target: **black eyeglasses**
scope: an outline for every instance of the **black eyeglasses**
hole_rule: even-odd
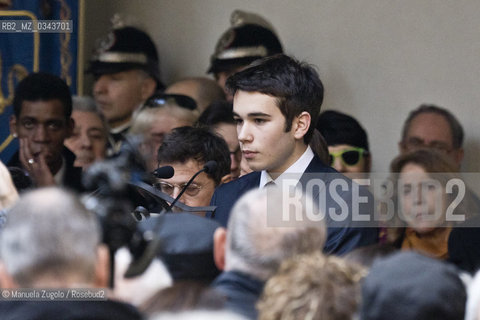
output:
[[[170,103],[175,104],[183,108],[190,110],[197,110],[197,105],[195,100],[190,97],[185,95],[173,94],[153,94],[145,103],[145,107],[150,108],[154,108],[165,105],[165,104]]]

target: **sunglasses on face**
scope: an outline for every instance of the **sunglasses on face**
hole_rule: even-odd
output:
[[[189,110],[193,110],[197,109],[197,105],[194,99],[190,97],[185,95],[173,94],[155,94],[149,98],[145,103],[145,107],[150,108],[154,108],[163,106],[170,103]]]
[[[344,165],[349,166],[354,166],[358,164],[363,158],[363,157],[368,155],[368,151],[362,148],[352,147],[350,148],[335,152],[329,152],[330,160],[330,166],[333,166],[334,163],[336,158],[340,157],[341,160]]]

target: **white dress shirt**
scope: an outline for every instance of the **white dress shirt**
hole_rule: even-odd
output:
[[[299,159],[283,172],[277,179],[273,180],[272,177],[268,174],[266,170],[262,170],[261,173],[259,187],[262,188],[268,183],[273,181],[276,185],[280,185],[282,180],[287,178],[290,180],[295,180],[295,185],[298,184],[299,180],[314,157],[314,154],[309,145],[306,150]]]

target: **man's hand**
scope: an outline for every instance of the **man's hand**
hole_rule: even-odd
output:
[[[46,162],[45,155],[42,153],[37,154],[39,155],[33,156],[33,155],[27,138],[20,138],[19,141],[20,142],[19,157],[22,164],[23,168],[27,170],[34,183],[39,187],[55,185],[56,184],[53,176]]]

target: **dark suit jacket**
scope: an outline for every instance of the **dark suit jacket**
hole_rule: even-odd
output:
[[[257,319],[257,311],[255,306],[263,290],[264,283],[248,275],[235,271],[228,271],[220,274],[211,285],[214,289],[226,298],[225,304],[225,308],[234,312],[242,315],[248,319]]]
[[[348,207],[349,217],[340,223],[334,223],[327,214],[326,224],[328,228],[327,241],[324,250],[327,253],[344,254],[358,247],[364,246],[377,243],[378,239],[378,228],[372,226],[373,222],[370,222],[370,227],[361,227],[357,224],[352,223],[351,219],[352,209],[352,188],[350,187],[347,191],[337,191],[339,196],[345,201]],[[259,186],[261,172],[253,172],[229,183],[222,185],[216,189],[210,204],[218,207],[213,218],[226,227],[230,213],[235,202],[246,192]],[[331,182],[336,179],[340,179],[346,182],[350,186],[352,185],[352,181],[332,168],[325,166],[316,155],[312,160],[300,180],[302,187],[305,187],[307,182],[313,179],[320,179],[325,183],[327,191]],[[366,188],[361,187],[360,195],[367,196],[369,200],[367,205],[361,205],[359,214],[373,216],[374,206],[372,197]],[[313,200],[317,202],[319,198],[320,192],[326,192],[325,205],[327,211],[333,207],[337,213],[340,209],[339,204],[333,198],[331,194],[324,189],[312,195]]]
[[[475,274],[480,268],[480,216],[476,216],[466,221],[464,224],[453,228],[448,239],[448,252],[449,256],[448,261],[452,262],[458,267],[473,274]]]
[[[65,162],[65,173],[62,185],[71,189],[78,192],[86,191],[82,184],[82,168],[74,167],[73,164],[75,160],[75,156],[68,148],[64,147],[62,152]],[[19,158],[19,152],[16,152],[12,157],[8,163],[7,167],[16,167],[23,168]]]

